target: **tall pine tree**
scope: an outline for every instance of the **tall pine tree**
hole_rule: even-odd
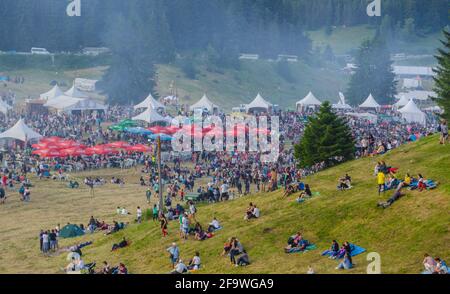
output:
[[[444,110],[443,117],[450,121],[450,31],[444,31],[445,39],[442,43],[444,48],[438,50],[439,53],[436,57],[439,63],[438,67],[434,70],[438,75],[434,78],[435,84],[435,89],[434,89],[438,96],[434,99]]]
[[[354,105],[358,105],[364,101],[371,93],[377,101],[383,104],[392,104],[397,93],[395,77],[392,66],[393,62],[391,60],[390,53],[383,38],[378,33],[373,40],[364,41],[358,52],[356,59],[356,64],[357,68],[354,75],[352,75],[346,95],[350,103]]]
[[[318,163],[324,162],[327,168],[341,162],[354,158],[355,144],[350,129],[344,120],[333,112],[330,102],[325,102],[322,106],[316,117],[311,117],[299,144],[295,145],[295,151],[294,155],[299,162],[299,167],[310,167]]]

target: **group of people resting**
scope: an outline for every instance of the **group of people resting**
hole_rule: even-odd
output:
[[[432,257],[428,254],[424,254],[424,256],[423,265],[425,269],[422,274],[448,274],[449,272],[449,268],[446,263],[445,261],[438,257],[434,258]]]
[[[297,232],[296,234],[290,237],[289,237],[287,246],[284,249],[286,253],[301,252],[306,250],[309,245],[311,245],[309,241],[303,238],[303,236],[301,232]]]
[[[304,199],[304,197],[311,197],[312,195],[309,185],[302,182],[296,182],[298,183],[294,183],[287,185],[282,198],[286,198],[298,192],[301,192],[297,200],[297,202],[303,202],[298,200],[300,199]]]
[[[235,267],[242,266],[246,266],[250,264],[250,260],[248,254],[241,243],[236,237],[232,237],[224,244],[223,253],[222,251],[222,256],[229,255],[231,264],[237,266]]]
[[[96,231],[106,231],[104,235],[108,235],[116,232],[125,228],[126,224],[122,222],[113,221],[113,225],[106,224],[105,221],[100,221],[92,216],[91,216],[86,230],[84,229],[84,225],[80,225],[80,229],[81,228],[86,232],[93,233]]]
[[[169,253],[169,257],[172,267],[171,275],[172,274],[183,274],[188,272],[189,271],[195,271],[200,269],[201,265],[200,253],[197,251],[194,256],[189,262],[187,266],[180,257],[180,250],[176,243],[174,241],[170,247],[165,250]]]
[[[345,258],[344,259],[344,260],[337,265],[336,269],[345,269],[347,270],[353,268],[353,263],[351,255],[352,255],[353,247],[349,242],[345,241],[340,248],[339,245],[337,241],[333,239],[330,249],[326,250],[322,253],[322,256],[326,256],[328,255],[330,259],[335,259],[333,260]]]
[[[128,270],[125,264],[121,263],[117,266],[111,267],[107,261],[104,261],[102,269],[95,271],[96,263],[92,263],[86,264],[84,262],[81,258],[72,257],[70,263],[63,269],[65,273],[70,274],[80,274],[84,272],[90,274],[128,274]]]
[[[256,219],[260,217],[260,211],[258,207],[252,203],[250,203],[248,209],[247,207],[246,213],[244,219],[247,220]]]

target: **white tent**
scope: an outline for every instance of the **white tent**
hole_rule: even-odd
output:
[[[7,115],[8,111],[12,109],[12,107],[2,100],[0,98],[0,112],[5,113],[3,114]]]
[[[273,105],[267,101],[258,93],[258,94],[256,97],[250,104],[246,105],[246,111],[248,112],[255,111],[266,111],[268,112],[270,108],[272,108]]]
[[[340,99],[338,103],[333,105],[332,107],[335,109],[339,109],[343,110],[348,109],[348,110],[353,108],[352,107],[346,103],[345,99],[345,95],[344,97],[343,93],[339,92],[339,95]]]
[[[99,110],[106,110],[107,106],[92,99],[84,99],[70,106],[65,108],[64,111],[80,111]]]
[[[397,97],[406,96],[409,100],[413,99],[418,100],[427,100],[431,98],[429,97],[436,97],[437,95],[435,92],[431,91],[421,91],[415,90],[417,91],[413,91],[401,93],[395,97]]]
[[[414,102],[414,100],[410,100],[407,105],[402,108],[398,110],[402,115],[402,118],[406,120],[408,122],[416,122],[425,125],[426,123],[426,116],[417,106]]]
[[[148,106],[147,110],[140,114],[132,118],[132,120],[143,121],[144,121],[150,124],[152,123],[159,122],[165,122],[170,123],[172,120],[172,118],[168,116],[169,117],[164,117],[157,112],[154,108]]]
[[[372,95],[373,94],[370,94],[366,101],[359,106],[361,108],[379,108],[381,107],[376,101]]]
[[[309,92],[308,95],[303,98],[303,99],[296,103],[297,109],[300,107],[319,106],[322,104],[312,93],[313,92]]]
[[[164,104],[160,103],[159,101],[155,100],[151,94],[149,94],[149,96],[143,101],[134,107],[135,110],[140,109],[146,109],[151,106],[152,107],[156,109],[161,109],[159,108],[165,109],[165,108]]]
[[[218,109],[218,106],[217,106],[209,100],[209,99],[205,94],[199,101],[190,107],[191,112],[192,111],[198,109],[207,110],[208,112],[212,112],[216,109]]]
[[[407,105],[410,100],[406,95],[401,95],[401,97],[399,101],[394,104],[395,107],[402,107],[406,105]]]
[[[75,98],[88,98],[88,96],[80,91],[73,85],[69,90],[64,93],[67,96]]]
[[[44,107],[48,107],[53,108],[59,111],[64,111],[68,109],[72,106],[73,106],[79,102],[85,100],[81,98],[75,98],[70,96],[62,95],[50,100],[45,104],[44,103]]]
[[[0,134],[0,139],[9,139],[7,138],[19,140],[24,142],[26,141],[30,141],[36,139],[42,138],[42,136],[30,128],[24,123],[23,119],[19,119],[19,121],[12,127],[8,130]]]
[[[60,89],[58,85],[55,85],[51,90],[47,92],[40,95],[40,99],[45,100],[50,100],[55,98],[64,94],[61,89]]]

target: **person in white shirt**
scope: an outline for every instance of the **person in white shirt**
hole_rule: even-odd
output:
[[[256,205],[254,205],[253,214],[255,218],[259,218],[260,216],[260,212],[259,208],[256,207]]]
[[[221,201],[226,200],[228,200],[228,191],[229,187],[227,183],[225,181],[221,186],[221,195],[220,199]]]
[[[140,207],[137,207],[137,222],[140,224],[142,221],[142,211]]]
[[[175,267],[174,271],[170,272],[173,274],[182,274],[187,272],[188,270],[187,266],[185,265],[181,259],[180,259]]]
[[[201,265],[201,261],[199,252],[196,252],[195,255],[189,263],[188,269],[191,270],[199,270],[199,269]]]
[[[217,220],[215,216],[213,220],[210,224],[209,222],[208,232],[213,232],[218,229],[220,228],[220,224],[218,220]]]

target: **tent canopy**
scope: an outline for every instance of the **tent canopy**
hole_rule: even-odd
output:
[[[88,98],[88,96],[80,91],[73,85],[69,90],[64,93],[67,96],[75,98]]]
[[[258,94],[254,100],[249,104],[246,107],[247,112],[251,112],[252,110],[263,109],[267,111],[273,106],[272,104],[267,101],[258,93]]]
[[[297,107],[300,106],[319,106],[323,103],[317,99],[313,94],[312,92],[309,92],[307,96],[306,96],[301,100],[296,103]]]
[[[58,85],[55,85],[51,90],[47,92],[40,95],[40,99],[45,100],[50,100],[55,98],[64,94],[61,89],[60,89]]]
[[[63,238],[71,238],[80,236],[84,235],[84,233],[82,229],[76,225],[72,224],[67,224],[69,225],[64,226],[59,233],[59,236]]]
[[[149,96],[143,101],[135,106],[134,107],[135,111],[137,109],[141,109],[145,108],[146,109],[151,106],[152,107],[156,109],[161,109],[159,108],[165,109],[165,108],[164,104],[160,103],[159,101],[155,100],[151,94],[149,94]]]
[[[23,119],[19,119],[19,120],[13,127],[6,131],[1,134],[0,135],[0,139],[3,139],[10,138],[22,141],[22,142],[29,141],[42,138],[42,136],[30,128],[26,125]]]
[[[426,116],[417,106],[414,101],[415,100],[410,100],[404,107],[398,110],[402,115],[402,118],[411,123],[416,122],[422,124],[426,124]]]
[[[366,101],[359,106],[361,108],[379,108],[381,107],[380,104],[378,104],[372,95],[371,93],[366,100]]]
[[[406,95],[401,95],[401,97],[399,101],[394,104],[395,107],[402,107],[406,105],[407,105],[410,100]]]
[[[62,95],[48,101],[44,106],[54,108],[61,111],[65,111],[79,102],[85,100],[81,98],[77,98],[65,95]]]
[[[140,114],[132,118],[132,120],[143,121],[144,121],[150,124],[152,123],[159,122],[163,122],[170,123],[172,119],[169,117],[164,117],[157,112],[153,107],[148,107],[147,110]]]
[[[190,107],[190,110],[202,109],[202,110],[206,109],[208,112],[212,112],[215,110],[213,109],[218,109],[218,106],[211,102],[205,93],[202,98],[196,103]]]

